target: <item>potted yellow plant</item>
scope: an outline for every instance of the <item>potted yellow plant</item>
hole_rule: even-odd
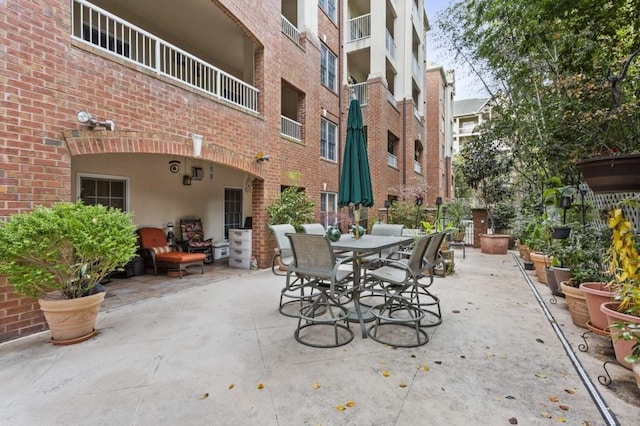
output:
[[[137,241],[130,214],[100,205],[86,205],[81,202],[62,202],[49,207],[38,207],[32,211],[11,216],[8,221],[0,225],[0,274],[6,275],[16,294],[28,298],[37,298],[49,327],[53,344],[69,344],[85,340],[95,335],[95,320],[105,294],[99,283],[109,274],[129,262],[136,255]],[[76,319],[80,320],[79,324],[74,323]]]

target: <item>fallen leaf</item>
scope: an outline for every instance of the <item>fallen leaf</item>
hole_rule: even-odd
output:
[[[558,417],[557,420],[558,423],[566,423],[566,418],[562,417]]]
[[[535,376],[539,378],[543,378],[541,379],[547,378],[547,374],[543,373],[536,373]]]
[[[430,367],[426,364],[425,364],[420,367],[421,372],[422,371],[423,371],[427,372],[430,371]]]
[[[538,338],[537,337],[536,342],[540,343],[544,343],[544,341],[542,339]]]
[[[236,386],[234,384],[229,384],[228,389],[232,389]]]
[[[442,363],[442,361],[435,361],[435,364],[441,365]]]
[[[209,393],[204,393],[201,397],[200,399],[203,400],[208,398],[209,397]]]
[[[264,384],[260,383],[257,385],[257,389],[261,390],[262,389],[264,388]]]
[[[486,357],[491,358],[491,357],[495,357],[495,354],[494,354],[490,352],[486,352]]]
[[[454,310],[451,312],[456,313],[460,313],[460,311],[458,310]]]
[[[401,388],[406,388],[407,386],[407,384],[402,382],[399,384],[400,389]]]
[[[559,408],[564,411],[568,411],[569,410],[569,406],[562,404],[558,406],[560,407]]]
[[[416,358],[416,355],[414,354],[411,355],[412,358]]]
[[[576,392],[576,390],[572,388],[568,388],[564,390],[566,391],[564,392],[571,394],[575,394]]]
[[[346,408],[342,405],[338,405],[337,407],[336,405],[336,409],[339,411],[344,411],[345,409]]]
[[[390,377],[390,372],[386,370],[385,369],[382,373],[382,376],[385,377]]]
[[[552,417],[552,415],[551,414],[546,412],[542,412],[541,415],[543,417],[551,419]]]
[[[518,424],[517,418],[513,417],[509,418],[509,423],[514,425],[517,424]]]
[[[382,359],[380,359],[379,362],[379,364],[386,364],[386,360]]]
[[[461,355],[460,357],[461,359],[465,359],[467,357],[465,355]]]
[[[559,402],[559,400],[558,396],[552,395],[548,397],[549,401],[552,402]]]
[[[346,404],[346,406],[351,408],[355,406],[357,404],[353,401],[348,401]]]
[[[318,389],[322,386],[318,383],[314,383],[313,385],[313,389]]]
[[[507,398],[505,399],[510,399],[514,400],[517,399],[513,396],[509,395],[505,397]]]

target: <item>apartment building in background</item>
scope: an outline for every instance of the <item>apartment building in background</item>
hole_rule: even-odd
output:
[[[476,98],[472,99],[457,100],[453,102],[453,155],[457,154],[464,145],[465,140],[479,135],[479,126],[486,121],[491,119],[492,106],[490,102],[491,98]]]
[[[206,237],[223,242],[231,229],[240,227],[252,218],[252,252],[261,268],[270,266],[275,240],[268,234],[266,208],[287,186],[302,187],[317,206],[317,220],[326,224],[336,219],[339,176],[348,104],[353,95],[361,101],[367,134],[375,201],[367,219],[374,220],[386,200],[395,197],[398,185],[425,184],[431,164],[426,143],[426,116],[430,107],[427,95],[425,45],[429,25],[423,0],[266,0],[252,3],[228,0],[64,0],[0,2],[0,20],[5,31],[0,32],[2,88],[0,135],[0,220],[41,205],[76,200],[109,205],[133,212],[136,225],[164,228],[184,217],[202,217]],[[0,276],[0,300],[12,309],[0,309],[0,342],[43,330],[46,326],[35,301],[17,298],[4,278]],[[438,174],[443,168],[438,154]]]

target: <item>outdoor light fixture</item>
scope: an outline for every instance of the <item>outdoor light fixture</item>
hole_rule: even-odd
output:
[[[264,152],[258,152],[256,155],[256,162],[262,162],[270,160],[270,156],[267,154],[262,153]]]
[[[200,157],[201,155],[203,139],[204,139],[203,135],[196,134],[192,133],[191,135],[193,144],[193,153],[194,157]]]
[[[81,110],[76,115],[77,120],[81,123],[87,125],[90,129],[94,129],[97,126],[103,127],[109,131],[115,131],[115,121],[111,120],[100,121],[95,118],[87,111]]]

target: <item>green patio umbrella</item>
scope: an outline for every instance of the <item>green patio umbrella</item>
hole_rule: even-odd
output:
[[[346,137],[342,169],[339,188],[338,203],[340,207],[354,205],[354,217],[356,224],[355,228],[356,238],[359,238],[360,212],[360,207],[371,207],[374,203],[366,140],[360,104],[357,99],[352,99],[350,103],[347,124]]]

